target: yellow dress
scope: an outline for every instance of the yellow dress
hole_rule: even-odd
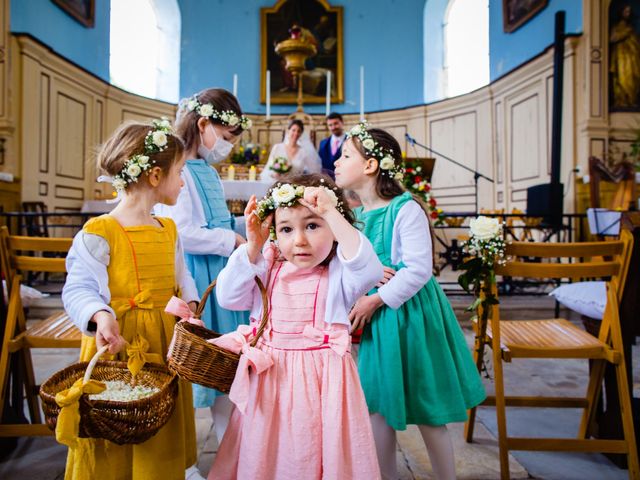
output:
[[[137,333],[149,342],[148,358],[155,362],[164,361],[176,321],[174,316],[164,312],[164,308],[171,296],[177,293],[175,270],[175,255],[177,236],[176,226],[171,219],[159,218],[162,227],[147,226],[123,227],[111,216],[105,215],[93,219],[85,224],[83,231],[101,236],[108,242],[110,249],[110,261],[108,266],[109,288],[111,295],[111,306],[116,312],[121,334],[127,342],[132,342]],[[197,456],[194,414],[191,385],[181,380],[174,414],[167,424],[153,437],[141,444],[119,446],[106,440],[80,439],[76,449],[70,449],[67,460],[65,479],[135,480],[152,479],[173,480],[184,479],[185,469],[196,463]],[[94,337],[84,336],[79,361],[88,361],[97,351]],[[126,352],[118,353],[118,359],[126,361]]]

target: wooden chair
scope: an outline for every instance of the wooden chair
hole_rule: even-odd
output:
[[[32,425],[0,425],[0,436],[48,435],[52,432],[42,423],[37,396],[38,387],[35,382],[30,350],[32,348],[80,348],[81,333],[73,324],[64,311],[58,312],[28,328],[20,295],[21,272],[36,272],[65,273],[65,259],[40,256],[35,256],[36,253],[42,255],[46,253],[67,253],[72,243],[72,238],[54,238],[10,236],[7,227],[0,227],[0,265],[6,281],[8,293],[7,312],[0,356],[0,419],[7,389],[10,355],[14,353],[19,354],[24,365],[25,377],[25,390]]]
[[[622,453],[627,454],[630,478],[640,478],[631,406],[618,309],[623,285],[627,274],[633,242],[632,234],[624,230],[619,240],[602,242],[559,243],[514,242],[507,246],[508,261],[506,265],[497,267],[496,274],[504,276],[549,279],[597,277],[607,278],[607,304],[598,337],[593,336],[565,319],[535,320],[500,320],[500,305],[491,306],[488,323],[477,322],[474,355],[479,370],[482,364],[485,345],[491,347],[495,381],[495,396],[488,397],[484,404],[496,407],[501,478],[509,479],[508,450],[518,450]],[[593,360],[586,398],[574,397],[505,396],[502,362],[510,362],[516,358],[588,359]],[[506,407],[583,408],[580,427],[576,438],[530,438],[508,437],[507,432]],[[611,364],[615,368],[624,435],[622,440],[590,439],[590,431],[601,388],[606,364]],[[472,442],[476,408],[470,410],[465,429],[466,441]],[[569,258],[575,261],[596,257],[606,259],[576,263],[552,263],[553,259]],[[542,263],[524,262],[523,258],[543,259]],[[490,287],[497,297],[497,286],[494,281]]]

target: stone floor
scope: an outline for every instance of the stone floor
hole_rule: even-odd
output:
[[[513,452],[510,458],[511,478],[529,478],[558,480],[621,479],[628,477],[628,472],[617,467],[602,455],[535,452]],[[570,396],[583,395],[586,388],[587,364],[581,361],[521,360],[505,366],[505,379],[507,391],[514,394],[560,394]],[[495,411],[489,407],[479,409],[475,441],[468,445],[462,438],[463,424],[453,424],[449,426],[454,445],[458,479],[490,479],[499,478],[496,434]],[[39,479],[45,480],[62,479],[64,474],[65,448],[57,444],[52,437],[30,438],[18,439],[18,447],[0,462],[0,478],[6,480]],[[575,436],[580,417],[579,410],[529,409],[508,409],[508,428],[510,434],[518,436]],[[428,456],[416,427],[410,427],[407,431],[399,433],[397,456],[401,479],[432,479]],[[548,297],[504,297],[503,302],[504,317],[549,318],[553,316],[553,304]],[[197,410],[196,417],[199,454],[198,468],[205,475],[213,461],[218,446],[208,410]],[[52,350],[42,349],[33,352],[37,381],[41,382],[54,372],[75,361],[78,353],[74,350]],[[463,326],[468,342],[472,341],[467,315],[463,311],[470,298],[451,294],[450,298]],[[640,353],[634,348],[634,381],[636,396],[640,396]],[[493,383],[489,377],[484,380],[488,392],[493,392]],[[571,315],[570,320],[580,324],[579,318]],[[37,310],[33,309],[32,314],[37,316]]]

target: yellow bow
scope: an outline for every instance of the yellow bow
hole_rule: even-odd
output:
[[[153,309],[153,303],[151,299],[152,295],[151,290],[144,290],[136,294],[134,298],[112,300],[111,305],[115,312],[118,319],[126,312],[134,308],[149,309]]]
[[[134,341],[127,345],[126,352],[128,357],[127,366],[133,377],[135,377],[147,362],[159,363],[163,363],[162,357],[160,354],[148,353],[149,345],[148,341],[138,334],[136,334]]]
[[[79,378],[70,388],[56,394],[55,401],[61,408],[58,418],[55,432],[57,441],[72,448],[76,446],[79,433],[80,416],[79,407],[79,400],[82,394],[95,394],[100,393],[106,389],[106,384],[95,380],[90,380],[83,385],[83,378]]]

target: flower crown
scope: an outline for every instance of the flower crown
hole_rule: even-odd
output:
[[[251,128],[253,121],[244,115],[240,116],[235,112],[231,110],[222,111],[215,109],[211,103],[201,104],[195,95],[186,102],[186,109],[189,111],[196,111],[200,116],[219,120],[224,125],[234,127],[238,125],[244,130]]]
[[[171,134],[171,126],[168,119],[163,118],[159,120],[155,119],[152,121],[153,127],[145,137],[144,144],[144,152],[133,156],[125,162],[121,171],[113,177],[112,182],[113,187],[117,193],[124,191],[128,184],[136,182],[143,171],[149,170],[156,161],[150,159],[149,155],[163,151],[167,148],[168,139],[167,135]]]
[[[295,205],[299,199],[303,198],[306,187],[298,185],[285,183],[285,184],[278,183],[275,187],[271,188],[265,196],[257,204],[256,214],[262,221],[272,212],[281,207],[291,207]],[[329,197],[332,203],[340,213],[344,214],[344,205],[338,198],[334,190],[325,185],[321,185]],[[323,179],[320,181],[324,183]]]
[[[359,123],[350,130],[347,135],[348,138],[357,137],[365,150],[367,156],[375,158],[379,161],[379,166],[381,173],[386,175],[395,180],[402,181],[404,176],[404,166],[401,164],[396,164],[394,160],[394,152],[381,146],[376,142],[368,131],[368,124],[364,123]]]

